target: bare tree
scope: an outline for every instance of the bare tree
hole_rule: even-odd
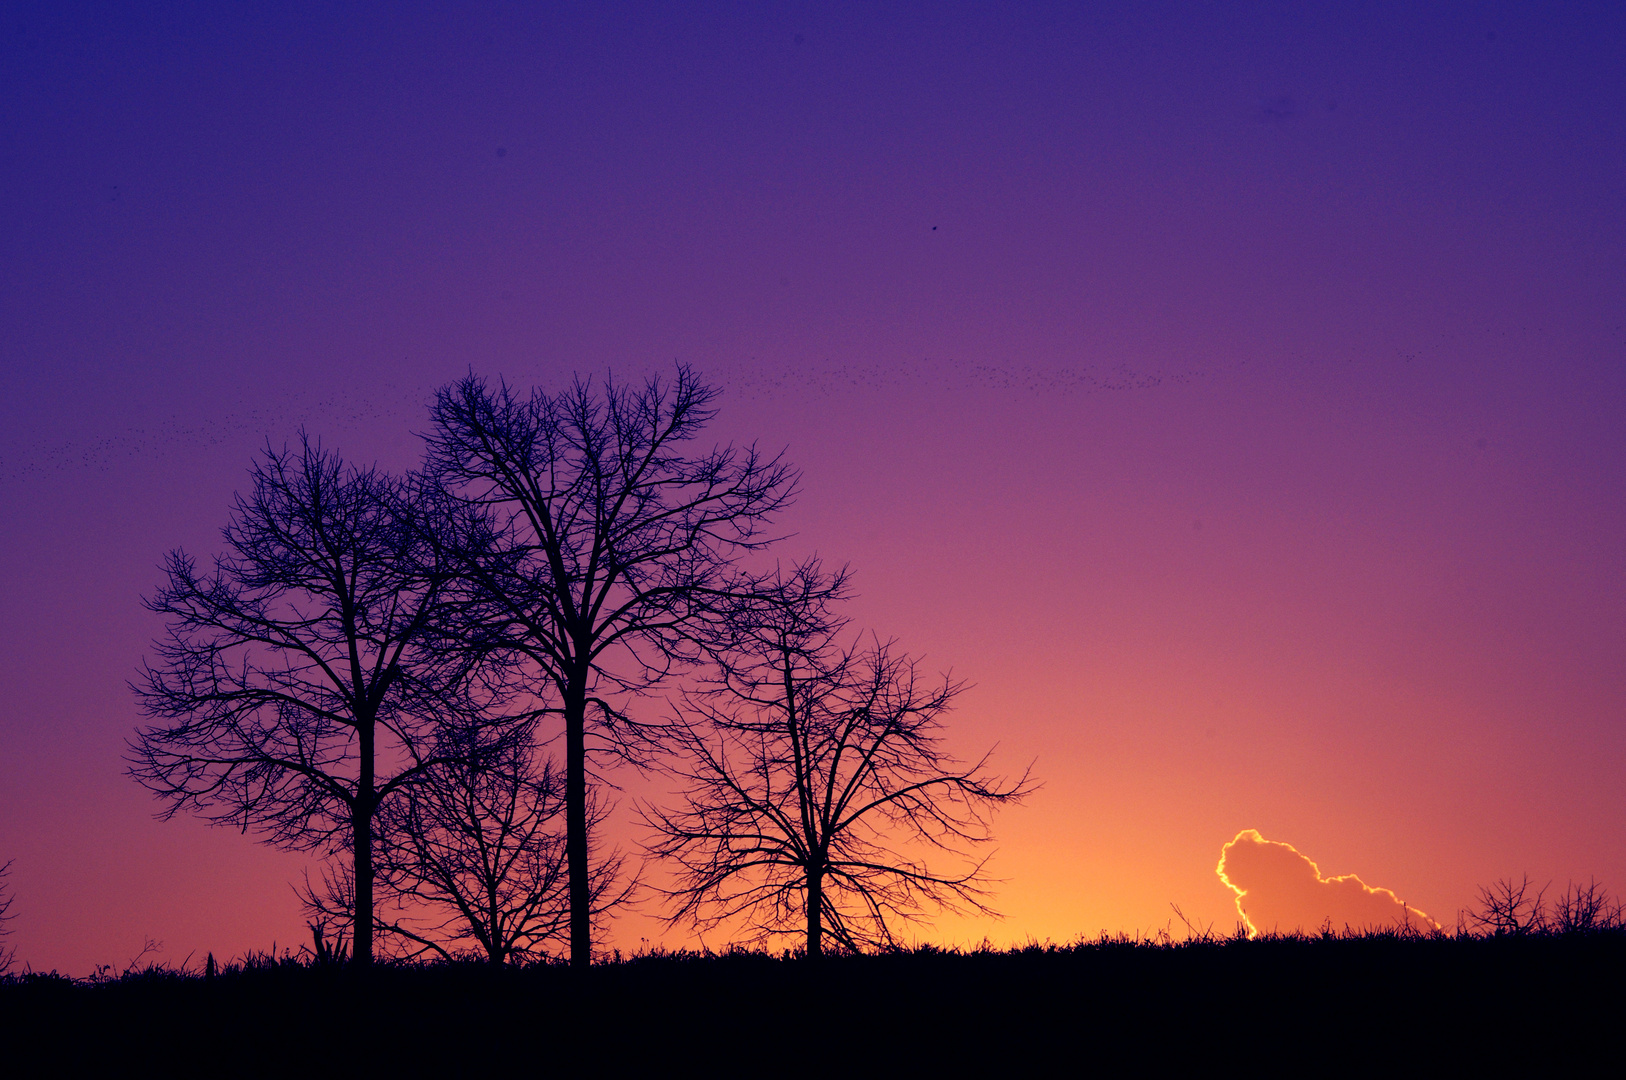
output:
[[[12,861],[0,865],[0,974],[4,974],[15,961],[15,948],[6,946],[5,942],[12,932],[10,925],[13,916],[11,911],[14,901],[14,897],[10,889],[8,880]]]
[[[816,959],[826,949],[826,935],[844,951],[896,947],[895,925],[941,909],[987,912],[985,860],[971,857],[968,850],[989,840],[990,812],[1033,791],[1029,773],[1011,781],[990,774],[985,757],[963,768],[941,747],[941,719],[964,684],[922,677],[915,661],[874,636],[839,645],[840,620],[830,618],[827,603],[841,594],[839,574],[833,582],[809,564],[781,585],[779,604],[755,608],[738,645],[725,659],[712,691],[686,695],[683,721],[676,726],[685,763],[678,771],[687,785],[681,810],[645,809],[645,819],[660,838],[650,849],[679,867],[671,919],[709,928],[740,917],[761,941],[782,934],[805,934],[806,956]],[[929,868],[923,858],[933,850],[959,858],[953,872]]]
[[[1550,928],[1544,898],[1547,886],[1538,889],[1525,874],[1517,883],[1510,878],[1501,879],[1491,886],[1481,886],[1478,891],[1478,905],[1466,912],[1467,920],[1482,933],[1497,937],[1542,934]]]
[[[375,868],[380,885],[392,902],[375,906],[375,931],[391,941],[400,955],[411,958],[433,955],[450,962],[474,952],[493,965],[550,958],[568,937],[569,909],[563,827],[563,784],[550,759],[537,766],[532,747],[518,743],[495,755],[474,756],[434,768],[379,814]],[[348,908],[354,880],[347,864],[329,865],[318,889],[308,879],[300,892],[314,935]],[[595,918],[630,897],[634,883],[621,881],[622,858],[614,852],[593,865],[590,895]],[[589,807],[590,831],[604,818],[596,802]]]
[[[754,446],[692,453],[686,447],[713,416],[716,392],[681,365],[672,382],[653,378],[638,388],[579,380],[563,393],[521,395],[502,382],[493,387],[473,375],[438,392],[427,439],[431,468],[445,487],[491,515],[502,544],[499,556],[477,551],[463,567],[485,600],[484,631],[506,642],[529,666],[532,692],[563,719],[571,963],[589,965],[592,945],[588,765],[590,733],[603,737],[592,748],[626,753],[630,728],[617,696],[646,689],[702,653],[699,643],[728,607],[727,598],[751,587],[734,562],[739,554],[767,543],[764,524],[791,499],[796,477],[780,459],[760,457]]]
[[[205,573],[187,553],[176,549],[165,560],[167,583],[146,604],[167,620],[166,635],[155,643],[157,665],[146,665],[133,687],[153,725],[140,730],[130,746],[131,775],[165,801],[164,819],[186,809],[215,823],[259,831],[273,845],[292,850],[347,850],[356,870],[353,922],[354,962],[365,967],[372,959],[375,818],[381,806],[427,772],[466,753],[470,729],[499,721],[480,701],[470,650],[447,647],[443,617],[454,577],[439,531],[450,527],[445,507],[433,507],[434,489],[348,466],[302,434],[298,450],[267,450],[252,470],[252,493],[239,497],[224,534],[225,551]]]
[[[1619,929],[1623,924],[1623,905],[1619,898],[1611,896],[1605,887],[1593,878],[1585,886],[1571,882],[1554,903],[1547,923],[1554,932],[1565,934],[1582,934]]]

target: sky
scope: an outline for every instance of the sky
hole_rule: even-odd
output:
[[[640,379],[687,363],[724,392],[712,437],[784,451],[803,474],[782,554],[852,566],[854,621],[971,684],[949,719],[952,745],[1045,785],[995,821],[998,920],[949,916],[915,930],[923,941],[1005,943],[1164,928],[1238,923],[1238,879],[1215,872],[1228,842],[1270,924],[1322,922],[1316,883],[1351,876],[1448,926],[1495,879],[1626,881],[1626,65],[1626,11],[1618,5],[1377,4],[99,5],[0,6],[0,863],[10,859],[18,963],[82,975],[160,942],[164,961],[296,945],[308,938],[291,887],[308,861],[160,809],[125,773],[125,745],[143,719],[128,686],[162,624],[142,607],[170,548],[211,554],[257,450],[307,429],[357,463],[412,468],[434,389],[471,372],[554,390],[578,375]],[[650,899],[616,921],[607,945],[695,945]],[[636,852],[635,802],[660,784],[627,773],[610,837]]]

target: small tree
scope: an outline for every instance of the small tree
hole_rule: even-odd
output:
[[[453,521],[430,488],[349,466],[302,435],[298,450],[267,451],[252,469],[252,493],[238,500],[224,533],[225,551],[206,573],[184,551],[172,551],[165,563],[167,582],[146,604],[167,620],[166,636],[154,644],[159,662],[145,667],[133,687],[154,726],[141,729],[131,744],[131,775],[167,803],[162,818],[190,810],[217,824],[257,830],[272,844],[291,850],[348,850],[354,868],[353,961],[363,967],[372,961],[374,821],[381,807],[416,780],[467,752],[470,729],[499,722],[476,702],[473,653],[449,645],[445,624],[453,572],[442,539]]]
[[[998,806],[1021,799],[1034,789],[1028,773],[1010,782],[987,772],[987,755],[966,769],[941,748],[941,719],[964,684],[921,677],[917,662],[872,636],[844,646],[836,643],[841,622],[829,616],[826,603],[841,594],[841,582],[820,577],[816,566],[806,566],[780,587],[777,602],[753,609],[711,692],[688,694],[677,740],[685,763],[677,770],[687,785],[680,810],[645,809],[645,819],[660,837],[650,850],[678,864],[672,919],[707,928],[741,917],[761,941],[780,934],[803,934],[808,958],[821,956],[827,936],[846,951],[896,947],[895,924],[944,909],[994,913],[986,904],[985,858],[971,859],[966,849],[989,841],[989,815]],[[922,857],[932,849],[963,857],[951,873],[928,867]]]
[[[1547,885],[1538,889],[1525,874],[1517,883],[1510,878],[1501,879],[1491,886],[1481,886],[1478,891],[1478,905],[1466,912],[1468,921],[1482,933],[1498,937],[1540,934],[1549,930],[1548,915],[1544,901]]]
[[[433,955],[450,962],[475,951],[492,965],[538,960],[555,954],[554,944],[568,941],[569,910],[563,825],[563,783],[550,760],[538,767],[531,746],[516,744],[496,756],[482,755],[436,767],[379,814],[375,868],[380,887],[391,895],[391,903],[375,906],[375,929],[407,957]],[[348,908],[354,880],[348,866],[339,863],[325,870],[320,890],[307,881],[300,893],[315,932]],[[596,917],[628,898],[632,884],[619,885],[622,859],[614,853],[594,865],[590,892]],[[596,804],[589,806],[589,827],[596,828],[603,816]]]
[[[1611,896],[1605,886],[1590,878],[1586,886],[1571,882],[1553,904],[1548,924],[1554,932],[1565,934],[1585,934],[1618,929],[1623,925],[1623,905],[1619,898]]]
[[[499,537],[497,549],[468,552],[462,567],[483,601],[483,632],[505,643],[526,663],[530,690],[563,720],[567,874],[570,893],[570,958],[575,966],[591,963],[594,876],[590,872],[589,730],[608,736],[597,748],[626,752],[627,719],[614,702],[617,695],[647,689],[703,652],[699,644],[720,621],[732,598],[754,587],[734,563],[740,553],[767,544],[763,526],[792,496],[795,474],[777,458],[762,458],[753,447],[691,452],[688,445],[712,417],[717,393],[680,365],[673,382],[651,379],[640,388],[580,380],[563,393],[521,395],[502,382],[493,387],[473,375],[438,392],[427,440],[431,470],[446,489],[491,515]]]

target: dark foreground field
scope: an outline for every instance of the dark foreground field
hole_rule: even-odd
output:
[[[364,977],[340,968],[281,963],[232,967],[211,979],[156,971],[93,984],[43,976],[13,977],[0,987],[0,1030],[6,1062],[51,1072],[141,1068],[179,1075],[488,1075],[514,1068],[540,1076],[643,1069],[740,1075],[905,1071],[1075,1067],[1157,1073],[1193,1069],[1340,1072],[1349,1066],[1553,1071],[1602,1049],[1614,1061],[1623,1019],[1626,934],[1510,938],[1305,938],[1176,945],[1098,943],[997,952],[938,952],[826,959],[817,966],[758,955],[649,956],[575,973],[554,966],[496,972],[478,967],[380,967]]]

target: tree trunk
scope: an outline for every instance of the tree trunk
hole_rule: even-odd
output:
[[[808,960],[818,960],[822,955],[822,873],[810,872],[807,879],[807,931],[806,956]]]
[[[357,789],[352,810],[354,889],[355,914],[352,930],[352,964],[358,968],[369,968],[373,961],[374,900],[374,873],[371,822],[375,808],[375,733],[371,719],[366,719],[359,726],[359,755]]]
[[[488,951],[488,960],[494,966],[503,966],[507,955],[506,935],[507,931],[502,921],[502,915],[496,893],[496,883],[492,882],[487,885],[485,917],[486,921],[485,943]]]
[[[570,912],[570,963],[573,968],[585,968],[591,964],[592,949],[588,852],[585,761],[586,670],[578,678],[573,674],[566,691],[564,705],[566,736],[566,846]]]
[[[361,805],[362,799],[358,797],[358,806],[352,816],[353,840],[354,893],[355,909],[353,927],[353,964],[360,968],[369,967],[373,960],[374,880],[371,828],[371,812]]]

